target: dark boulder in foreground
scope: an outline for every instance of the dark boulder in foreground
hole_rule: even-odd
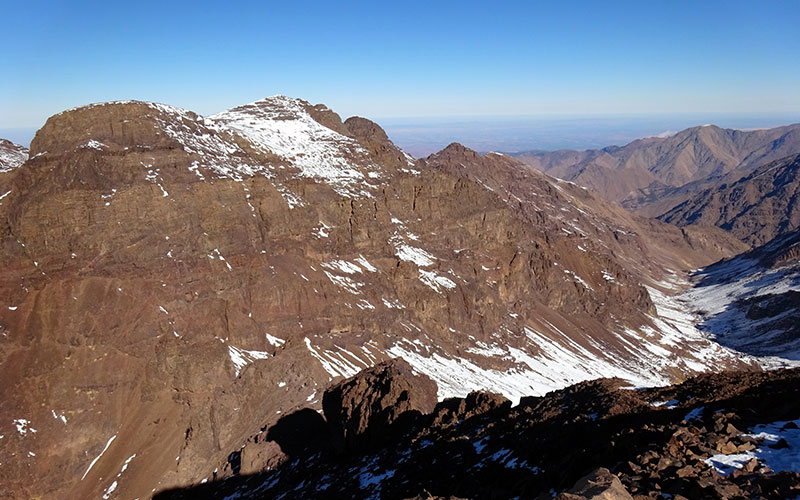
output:
[[[622,484],[618,478],[605,468],[599,468],[580,479],[576,483],[571,489],[557,496],[555,500],[634,500]]]
[[[338,450],[352,451],[384,443],[405,420],[409,422],[432,411],[437,401],[437,386],[429,377],[415,372],[408,363],[400,359],[394,359],[379,364],[337,384],[325,392],[322,403],[324,414],[330,428],[333,444]]]

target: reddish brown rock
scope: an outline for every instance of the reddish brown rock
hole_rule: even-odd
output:
[[[379,364],[335,385],[325,392],[322,402],[323,411],[332,435],[334,446],[341,450],[352,452],[379,445],[389,440],[400,430],[392,427],[404,424],[400,419],[414,419],[431,412],[437,401],[437,386],[429,377],[414,372],[408,363],[399,359],[393,359]]]
[[[464,396],[476,389],[502,390],[516,397],[570,383],[548,353],[550,348],[580,357],[579,367],[598,359],[647,374],[668,364],[668,376],[678,380],[691,373],[686,346],[679,343],[653,365],[642,365],[621,332],[636,331],[636,346],[651,339],[655,309],[645,285],[671,276],[667,270],[691,268],[737,250],[709,233],[708,246],[693,245],[675,226],[634,218],[576,186],[544,176],[503,155],[483,155],[456,147],[419,162],[405,156],[373,123],[355,118],[344,124],[327,108],[278,95],[210,119],[168,106],[137,102],[100,104],[70,110],[50,118],[33,140],[30,160],[0,177],[0,244],[3,264],[0,268],[0,434],[4,435],[0,457],[5,473],[4,489],[21,498],[100,498],[125,466],[115,492],[126,498],[146,497],[153,489],[192,484],[229,474],[234,451],[240,472],[278,463],[276,445],[264,445],[262,432],[305,407],[316,414],[326,387],[388,358],[402,356],[440,379],[442,396]],[[695,360],[708,368],[741,366],[735,356]],[[19,433],[13,420],[24,419],[38,432]],[[532,370],[527,362],[552,371],[548,376]]]
[[[555,500],[633,500],[633,498],[621,483],[618,478],[605,468],[599,468],[578,480],[574,486],[566,492],[559,494]]]
[[[755,246],[762,245],[781,235],[800,228],[800,211],[795,200],[800,193],[800,156],[795,154],[774,162],[765,163],[747,175],[733,182],[729,179],[720,182],[660,216],[659,219],[682,226],[691,224],[716,226],[728,231],[748,244]]]

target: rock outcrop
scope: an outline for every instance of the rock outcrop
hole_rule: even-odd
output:
[[[556,500],[634,500],[617,477],[612,474],[607,468],[598,468],[577,481],[575,485],[567,491],[556,496]]]
[[[164,492],[155,499],[222,498],[234,494],[242,500],[289,495],[305,498],[525,498],[571,500],[587,499],[644,500],[713,498],[718,499],[758,498],[780,500],[800,495],[800,471],[795,457],[800,446],[800,369],[765,372],[732,372],[699,376],[676,386],[633,390],[612,379],[586,382],[536,398],[525,399],[516,407],[503,406],[459,420],[458,425],[442,424],[434,413],[419,419],[402,434],[378,448],[362,450],[345,457],[333,452],[316,451],[265,471],[220,482]]]
[[[391,440],[403,429],[395,429],[400,425],[409,425],[415,419],[432,411],[437,401],[437,386],[428,376],[415,373],[409,364],[399,359],[393,359],[364,370],[354,377],[341,382],[326,390],[322,402],[322,406],[326,420],[330,429],[334,445],[338,450],[351,452],[382,445]]]

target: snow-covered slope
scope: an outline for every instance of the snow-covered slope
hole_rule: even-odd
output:
[[[341,194],[347,196],[371,196],[369,190],[381,176],[381,167],[374,163],[365,149],[354,139],[321,124],[311,116],[308,103],[299,99],[278,95],[245,105],[214,115],[210,119],[221,126],[234,130],[262,149],[287,159],[294,167],[299,168],[301,176],[328,183]],[[326,107],[323,111],[331,112]]]
[[[785,358],[800,366],[800,232],[794,231],[750,252],[698,271],[692,278],[694,286],[682,293],[676,298],[685,310],[693,312],[699,329],[726,346],[752,355]],[[775,358],[774,363],[783,364],[781,360]]]
[[[0,139],[0,173],[9,171],[23,164],[28,158],[28,150],[22,146],[13,143],[5,139]]]

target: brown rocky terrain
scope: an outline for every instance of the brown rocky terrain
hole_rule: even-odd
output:
[[[260,473],[230,477],[226,480],[159,493],[156,499],[205,498],[371,498],[394,499],[429,498],[508,498],[641,500],[648,499],[728,499],[749,498],[785,500],[800,495],[797,454],[800,446],[800,369],[765,372],[732,372],[695,377],[679,385],[634,391],[615,378],[585,382],[539,397],[524,398],[516,407],[500,396],[475,392],[466,398],[442,401],[429,414],[407,419],[370,419],[371,424],[392,429],[396,438],[376,446],[366,443],[343,454],[331,444],[356,418],[357,399],[325,407],[325,419],[317,415],[317,425],[328,431],[327,435],[315,433],[305,450]],[[408,398],[435,403],[424,389],[417,393],[403,371],[385,363],[344,383],[357,388],[362,399],[373,400],[387,393],[399,394],[410,386]],[[331,415],[354,414],[348,422]],[[390,407],[402,412],[402,403]],[[247,446],[259,447],[258,439]],[[375,373],[383,373],[378,383]]]
[[[161,489],[263,470],[304,444],[298,437],[253,448],[253,422],[271,429],[287,414],[307,407],[297,418],[313,423],[329,385],[389,358],[400,357],[436,382],[438,401],[484,388],[515,400],[610,374],[639,385],[674,382],[701,371],[753,366],[756,361],[721,347],[681,321],[667,292],[683,271],[741,252],[746,247],[719,229],[683,228],[630,216],[578,186],[554,180],[504,155],[481,155],[457,145],[417,162],[394,146],[376,124],[359,117],[342,122],[332,110],[280,95],[210,117],[164,105],[131,101],[84,106],[52,116],[32,140],[30,160],[0,177],[0,244],[4,264],[0,269],[0,465],[2,498],[144,498]]]
[[[520,160],[548,174],[592,189],[608,200],[618,202],[627,209],[646,216],[658,216],[719,182],[733,182],[765,164],[800,152],[800,124],[769,129],[746,131],[721,128],[711,125],[690,128],[668,137],[653,137],[638,140],[624,146],[612,146],[599,150],[540,152],[523,153],[517,156]]]
[[[720,183],[706,190],[662,215],[658,219],[681,226],[694,225],[712,225],[728,231],[743,241],[753,246],[763,245],[774,238],[800,227],[800,156],[794,155],[774,162],[768,163],[756,169],[750,174],[732,183]]]

